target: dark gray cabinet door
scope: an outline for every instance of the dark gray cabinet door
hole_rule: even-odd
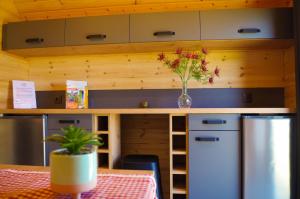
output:
[[[66,20],[66,45],[85,45],[105,43],[129,43],[129,15],[120,15],[118,16],[109,16],[91,17],[75,18]]]
[[[229,39],[257,38],[292,38],[293,34],[292,10],[285,8],[283,9],[249,9],[227,10],[220,10],[202,11],[200,12],[201,26],[201,39],[204,40]]]
[[[189,134],[189,198],[192,199],[235,199],[240,199],[241,194],[240,189],[240,140],[239,131],[190,131]]]
[[[200,31],[199,12],[178,12],[174,13],[162,13],[142,14],[138,14],[130,15],[130,41],[133,42],[172,41],[175,40],[200,40]]]
[[[60,20],[35,21],[26,22],[10,23],[4,26],[4,49],[17,49],[34,48],[49,47],[53,47],[64,46],[65,23],[65,19]]]

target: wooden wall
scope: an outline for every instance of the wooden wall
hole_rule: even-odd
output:
[[[169,184],[170,177],[169,156],[169,115],[121,115],[121,152],[123,157],[129,154],[153,154],[159,156],[162,185],[163,187],[164,198],[169,198]]]
[[[15,5],[20,14],[20,20],[31,20],[44,19],[57,18],[72,17],[87,16],[110,15],[121,14],[136,13],[159,12],[195,10],[243,8],[259,8],[282,7],[291,7],[293,4],[293,0],[219,0],[147,0],[108,0],[110,1],[80,0],[13,0]],[[13,1],[11,0],[0,0],[3,1]]]
[[[296,108],[296,93],[295,74],[295,50],[293,47],[286,50],[285,49],[284,56],[284,70],[285,77],[284,75],[285,87],[285,107],[294,108]]]
[[[157,61],[157,53],[137,53],[133,54],[117,54],[95,55],[87,55],[52,57],[28,58],[30,66],[30,72],[29,79],[35,81],[37,86],[37,90],[60,90],[65,89],[65,80],[87,80],[90,89],[147,89],[178,88],[181,86],[179,78],[166,67]],[[248,51],[214,51],[210,53],[207,59],[211,68],[218,66],[221,71],[221,78],[217,79],[213,85],[202,85],[194,81],[190,81],[189,88],[240,88],[247,87],[251,88],[260,87],[284,87],[284,50],[250,50]]]
[[[12,87],[11,80],[24,80],[28,79],[29,72],[28,67],[28,62],[20,57],[14,56],[2,51],[0,46],[0,108],[12,108]],[[0,42],[2,37],[1,21],[0,24]]]

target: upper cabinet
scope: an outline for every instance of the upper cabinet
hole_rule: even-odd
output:
[[[54,20],[38,21],[24,22],[14,23],[10,23],[4,26],[3,32],[4,30],[3,39],[3,45],[4,49],[21,49],[30,48],[53,47],[64,46],[65,37],[65,19],[61,20]]]
[[[200,40],[200,23],[199,12],[176,12],[174,13],[163,13],[141,14],[135,14],[130,16],[130,42],[150,42],[163,41],[186,40]]]
[[[169,51],[173,50],[179,47],[183,48],[196,49],[203,45],[208,48],[249,48],[258,47],[263,48],[272,46],[275,48],[285,48],[293,45],[293,26],[292,9],[288,8],[277,8],[275,9],[248,9],[220,10],[177,12],[155,13],[124,15],[72,18],[68,19],[56,20],[32,21],[6,24],[3,29],[3,49],[16,54],[26,57],[35,56],[43,56],[79,54],[108,53],[130,52]],[[50,47],[63,47],[62,51]],[[148,42],[159,42],[154,45],[151,44],[147,46]],[[101,45],[102,44],[119,44],[117,45]],[[252,41],[246,39],[259,39]],[[171,42],[176,41],[176,44]]]
[[[204,40],[232,39],[239,39],[262,38],[267,38],[271,39],[276,38],[280,39],[287,38],[292,38],[293,34],[293,30],[292,9],[284,8],[286,9],[250,9],[228,10],[222,10],[202,11],[200,12],[201,26],[201,39]]]
[[[66,36],[65,45],[85,45],[107,43],[129,43],[129,15],[120,15],[118,16],[111,16],[91,17],[75,18],[66,20]]]

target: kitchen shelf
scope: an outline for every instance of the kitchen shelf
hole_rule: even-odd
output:
[[[173,150],[172,153],[174,155],[186,155],[186,150],[184,149],[175,149],[177,150]]]
[[[174,168],[173,169],[172,173],[175,175],[186,175],[187,173],[186,168],[183,166],[178,166]]]
[[[187,190],[187,183],[186,185],[188,171],[187,170],[187,143],[188,135],[187,130],[188,132],[187,125],[187,114],[175,114],[170,116],[170,145],[171,143],[170,152],[171,153],[170,160],[170,179],[171,183],[170,192],[172,199],[181,199],[186,198]]]
[[[109,153],[109,150],[107,149],[98,149],[98,153]]]
[[[96,131],[96,134],[100,135],[103,134],[109,134],[109,131]]]
[[[173,190],[173,194],[186,194],[186,188],[184,186],[180,186],[176,187],[174,185]]]
[[[179,132],[181,131],[176,132],[178,131],[174,131],[173,130],[172,135],[186,135],[186,132],[185,131]]]

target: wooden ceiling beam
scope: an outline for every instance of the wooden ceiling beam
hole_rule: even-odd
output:
[[[223,9],[254,8],[266,8],[289,7],[293,7],[293,0],[225,0],[214,0],[180,1],[174,2],[161,3],[165,1],[160,0],[152,1],[151,2],[147,1],[137,0],[134,4],[122,5],[117,5],[113,4],[112,6],[89,7],[75,8],[68,8],[48,10],[39,9],[38,7],[34,9],[34,7],[29,11],[22,12],[21,7],[19,10],[21,16],[21,20],[42,20],[47,19],[68,18],[86,16],[116,15],[121,14],[145,13],[158,12],[184,11],[199,10]],[[17,9],[18,7],[18,3],[16,3]]]

